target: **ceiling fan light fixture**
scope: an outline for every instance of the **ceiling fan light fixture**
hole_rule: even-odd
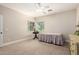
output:
[[[38,6],[36,11],[42,14],[47,14],[53,11],[52,7],[51,9],[49,5],[43,5],[40,3],[37,4]]]

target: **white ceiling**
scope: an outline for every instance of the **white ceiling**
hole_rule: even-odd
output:
[[[71,10],[77,8],[78,4],[79,3],[42,3],[43,6],[49,5],[50,9],[54,10],[53,11],[46,13],[45,14],[36,10],[38,10],[36,3],[3,3],[5,4],[0,4],[2,5],[15,10],[25,14],[26,15],[32,17],[36,17],[48,15],[57,13],[66,11]],[[44,11],[45,11],[45,10],[44,9]]]

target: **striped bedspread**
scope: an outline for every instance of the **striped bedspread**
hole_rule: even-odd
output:
[[[58,33],[43,33],[45,34],[40,34],[38,35],[39,39],[39,41],[47,42],[48,43],[52,43],[58,45],[63,45],[63,43],[62,34]]]

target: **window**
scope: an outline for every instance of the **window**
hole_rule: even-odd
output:
[[[28,21],[28,29],[29,31],[33,31],[34,29],[35,23],[31,21]]]
[[[36,30],[40,32],[44,30],[44,22],[36,22],[35,26]]]
[[[28,24],[28,30],[30,31],[34,31],[34,27],[36,31],[40,32],[44,30],[44,22],[35,22],[29,21]]]

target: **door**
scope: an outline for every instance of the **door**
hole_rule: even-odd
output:
[[[0,47],[2,47],[3,41],[3,17],[4,16],[0,15]]]

